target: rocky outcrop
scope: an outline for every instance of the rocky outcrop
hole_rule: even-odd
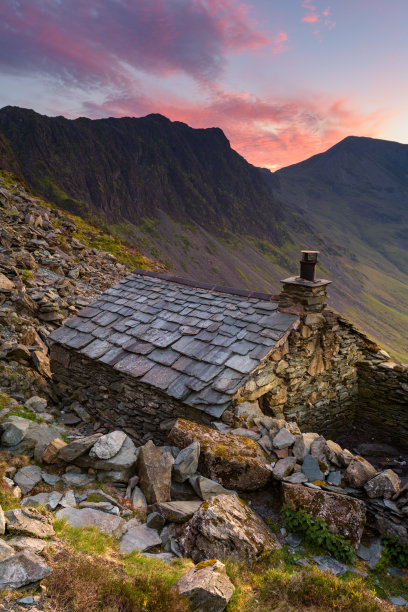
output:
[[[366,509],[363,501],[346,496],[317,489],[312,489],[299,485],[284,483],[283,486],[284,502],[296,510],[303,509],[314,517],[324,519],[332,533],[338,533],[348,539],[354,548],[358,547],[364,528],[366,517]]]
[[[184,555],[192,558],[196,563],[203,560],[214,558],[224,560],[229,557],[243,562],[257,559],[264,551],[279,547],[278,542],[262,520],[243,500],[234,495],[220,495],[204,502],[188,523],[183,526],[179,543]]]
[[[34,508],[21,509],[10,510],[5,512],[7,531],[16,535],[27,535],[42,538],[55,535],[55,533],[52,522],[52,516],[48,513],[44,513]]]
[[[173,588],[189,599],[192,612],[222,612],[227,605],[234,591],[234,586],[226,574],[225,566],[217,560],[210,560],[199,563],[192,569],[181,577],[175,584]]]
[[[201,474],[220,483],[225,487],[240,491],[259,489],[271,480],[271,473],[267,468],[267,456],[256,441],[242,436],[236,436],[222,433],[213,429],[179,418],[169,434],[169,441],[180,448],[184,448],[196,440],[200,442],[200,455],[198,467]]]

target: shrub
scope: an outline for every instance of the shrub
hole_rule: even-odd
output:
[[[314,518],[302,509],[297,511],[293,509],[289,506],[285,505],[282,511],[282,516],[285,522],[286,527],[289,531],[301,534],[305,542],[327,551],[340,561],[347,563],[353,563],[355,559],[355,554],[353,549],[346,539],[338,534],[332,534],[329,530],[325,521],[320,518]]]

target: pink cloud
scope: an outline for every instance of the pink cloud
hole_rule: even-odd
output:
[[[312,13],[311,14],[307,14],[303,16],[302,21],[304,22],[311,23],[315,23],[320,21],[320,15]]]
[[[277,54],[282,52],[285,51],[285,45],[284,43],[288,41],[288,35],[284,32],[280,32],[274,37],[273,42],[273,46],[272,50],[273,54]]]
[[[126,86],[132,79],[132,68],[163,76],[176,71],[185,73],[200,81],[207,81],[215,78],[223,68],[227,55],[268,45],[271,41],[260,29],[249,13],[249,8],[237,0],[181,0],[171,2],[160,0],[73,0],[69,2],[57,2],[53,0],[21,0],[17,3],[7,0],[0,7],[0,70],[16,74],[44,74],[65,83],[75,83],[81,86],[110,80],[115,86]]]

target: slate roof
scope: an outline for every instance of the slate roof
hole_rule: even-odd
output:
[[[63,326],[50,334],[49,340],[76,350],[81,354],[110,366],[164,392],[170,396],[216,417],[220,416],[230,403],[234,394],[267,356],[281,337],[293,326],[297,316],[277,312],[276,296],[204,284],[198,285],[190,281],[157,273],[136,270],[66,322]]]

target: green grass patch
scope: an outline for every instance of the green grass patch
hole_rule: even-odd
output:
[[[70,526],[65,519],[54,519],[54,528],[58,536],[66,541],[74,550],[87,554],[92,554],[101,555],[105,554],[109,551],[117,551],[117,544],[114,539],[110,536],[103,534],[100,530],[95,527],[91,526],[81,528]]]

